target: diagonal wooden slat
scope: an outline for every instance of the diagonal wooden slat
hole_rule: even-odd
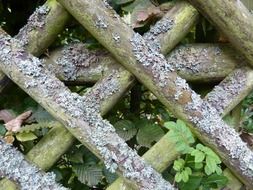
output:
[[[248,60],[249,64],[253,65],[253,37],[252,33],[253,27],[253,16],[240,0],[233,0],[235,1],[227,0],[214,0],[210,1],[194,0],[187,0],[199,9],[201,13],[208,18],[209,22],[210,21],[222,31],[233,45],[235,49],[239,50]]]
[[[26,160],[25,159],[22,153],[21,153],[17,150],[11,145],[7,143],[1,138],[0,139],[0,177],[6,176],[10,179],[18,183],[19,187],[23,190],[38,189],[46,189],[51,190],[49,189],[62,190],[66,190],[68,189],[61,186],[61,185],[55,182],[55,175],[52,173],[46,173],[42,172],[39,168],[33,165]]]
[[[192,11],[191,13],[192,7],[190,6],[189,8],[189,4],[185,3],[181,3],[177,4],[179,5],[177,9],[176,10],[178,10],[179,11],[175,13],[179,15],[185,14],[184,15],[192,16],[190,18],[191,18],[190,22],[195,23],[192,21],[197,19],[193,15],[197,13],[196,12],[192,15]],[[123,89],[127,88],[127,83],[131,81],[131,76],[129,76],[130,73],[126,71],[123,71],[121,75],[120,73],[120,77],[127,79],[125,83],[125,86],[122,86]],[[28,155],[29,157],[29,154],[32,155],[36,154],[39,150],[40,153],[41,148],[42,150],[44,146],[40,146],[40,144],[37,149],[35,147],[34,154],[32,150]],[[176,37],[178,36],[172,36],[170,39],[174,41],[175,44],[179,39]],[[179,18],[182,23],[187,23],[185,18],[182,21],[181,17],[177,16],[175,20],[175,22]],[[115,99],[118,95],[118,90],[115,94],[117,94],[110,97],[112,97],[111,100],[115,102]],[[50,147],[53,143],[54,142],[58,142],[58,141],[60,137],[58,138],[53,139],[53,142],[50,143]],[[110,101],[106,100],[106,104],[111,106],[113,105]],[[177,27],[174,28],[176,29],[172,29],[172,31],[179,30],[181,30]],[[64,129],[61,130],[64,131],[59,134],[64,134],[66,133]],[[61,144],[65,144],[68,148],[68,143],[65,143],[65,142]],[[103,115],[103,113],[105,109],[101,109],[102,113]],[[109,84],[102,83],[106,86]],[[128,80],[126,76],[128,76],[130,77]],[[182,27],[185,26],[181,24],[180,26]],[[117,78],[118,81],[120,81],[120,78]],[[59,157],[55,156],[55,160],[56,159]],[[161,40],[164,42],[167,40]],[[60,129],[55,130],[58,131],[60,131]],[[67,149],[62,149],[63,151]],[[172,11],[175,12],[175,9]],[[187,27],[189,27],[188,31],[190,28],[190,26]],[[70,137],[68,134],[67,137]],[[54,161],[50,162],[53,163],[54,163]],[[51,132],[49,135],[51,136]],[[37,155],[35,158],[37,159]],[[55,152],[58,153],[59,151]],[[43,166],[44,168],[44,165],[40,165]],[[63,61],[66,62],[66,61],[67,60]],[[32,160],[36,161],[33,159],[32,159]],[[44,157],[43,155],[42,158]],[[103,108],[103,106],[101,107]],[[54,132],[53,133],[54,135]]]
[[[59,0],[60,3],[91,33],[115,56],[115,58],[129,70],[158,97],[158,99],[170,109],[174,114],[188,123],[199,139],[211,146],[223,159],[224,163],[235,172],[240,179],[250,186],[253,180],[253,154],[246,144],[242,142],[238,134],[222,121],[214,108],[207,103],[202,101],[199,96],[194,93],[185,82],[184,80],[177,76],[170,66],[166,64],[164,57],[156,51],[139,35],[134,33],[128,26],[122,23],[120,19],[110,7],[104,2],[95,0],[91,2],[85,0],[79,1],[73,1]],[[117,34],[119,40],[115,41],[111,34]],[[171,73],[169,77],[164,77],[167,72]],[[165,67],[160,65],[167,65]]]

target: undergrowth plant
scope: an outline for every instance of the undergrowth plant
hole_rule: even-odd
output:
[[[173,166],[173,170],[175,173],[175,182],[178,183],[180,190],[198,190],[196,189],[206,190],[224,187],[227,183],[227,178],[222,174],[221,161],[219,157],[211,149],[196,141],[193,135],[190,130],[183,121],[177,120],[176,122],[170,121],[165,123],[164,125],[169,131],[168,137],[175,143],[175,147],[182,155],[178,159],[174,161]]]

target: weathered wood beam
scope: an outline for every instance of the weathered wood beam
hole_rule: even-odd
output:
[[[239,50],[247,59],[249,64],[253,65],[253,32],[252,34],[253,28],[253,16],[240,0],[214,0],[210,1],[196,0],[187,0],[191,3],[210,21],[220,30],[222,31],[233,45],[235,49]]]
[[[246,144],[242,141],[237,133],[222,121],[215,109],[211,105],[204,101],[195,93],[191,90],[185,81],[176,74],[171,66],[166,61],[164,57],[157,50],[153,45],[149,44],[139,35],[133,32],[104,1],[95,0],[91,2],[86,0],[79,1],[75,0],[72,1],[60,0],[58,1],[103,45],[109,50],[120,63],[130,71],[157,96],[160,101],[165,105],[178,117],[185,121],[191,128],[199,139],[214,149],[221,157],[226,165],[245,183],[251,187],[253,183],[253,154]],[[169,30],[168,25],[159,24]],[[167,31],[159,30],[160,34]]]
[[[166,55],[167,62],[172,65],[178,74],[180,76],[188,81],[195,82],[209,82],[220,81],[224,78],[236,68],[245,65],[245,60],[235,52],[235,50],[228,45],[218,44],[188,44],[186,45],[181,45],[176,48],[170,53]],[[113,69],[117,69],[121,67],[108,51],[104,50],[88,50],[84,44],[80,43],[76,43],[51,51],[49,57],[44,58],[46,67],[51,71],[61,80],[67,83],[74,84],[94,83]]]
[[[0,177],[6,177],[16,182],[22,190],[39,189],[48,189],[63,190],[67,190],[67,188],[63,187],[59,184],[55,182],[55,175],[52,173],[45,173],[41,171],[40,170],[40,169],[33,165],[24,158],[23,154],[18,151],[12,146],[11,145],[6,143],[3,139],[0,138]]]
[[[35,12],[29,17],[28,22],[24,27],[20,29],[19,33],[14,38],[21,40],[23,45],[26,49],[29,52],[35,56],[38,56],[42,54],[52,42],[56,39],[58,34],[63,30],[65,25],[71,17],[66,10],[55,0],[48,0],[45,4],[37,8]],[[4,88],[8,83],[8,79],[0,70],[0,89],[4,89]]]
[[[75,93],[73,93],[61,82],[47,70],[43,68],[41,62],[23,49],[21,44],[16,40],[11,38],[2,30],[0,30],[0,67],[7,76],[16,83],[26,92],[39,103],[53,116],[58,120],[82,143],[86,146],[96,155],[103,160],[107,168],[112,172],[117,171],[127,179],[128,179],[131,184],[141,189],[174,189],[170,184],[163,179],[161,175],[148,165],[115,133],[115,129],[110,125],[108,121],[103,120],[95,106],[87,99],[85,100]],[[93,94],[96,98],[107,99],[103,93],[105,91],[114,92],[115,88],[117,90],[118,83],[113,79],[118,77],[115,73],[111,73],[111,80],[107,87],[97,94]]]
[[[206,95],[205,100],[206,101],[215,108],[220,115],[224,116],[230,112],[237,105],[253,90],[253,70],[245,66],[244,67],[237,69],[236,69],[223,80],[220,84],[216,85],[212,91]]]
[[[37,144],[28,154],[28,157],[41,167],[47,169],[51,165],[58,159],[60,154],[64,153],[74,139],[71,135],[67,134],[65,129],[57,128],[50,131],[50,133],[44,137],[42,142]],[[109,99],[103,100],[98,99],[96,103],[100,108],[100,112],[102,115],[111,107],[117,102],[117,98],[121,97],[121,93],[129,87],[129,85],[133,83],[133,78],[131,74],[126,70],[118,69],[119,73],[118,74],[119,77],[116,79],[120,85],[118,90],[113,93],[108,95]],[[64,67],[63,71],[68,72],[74,67],[70,67],[66,65],[76,63],[81,63],[81,65],[87,65],[87,60],[83,63],[85,56],[78,57],[77,58],[75,54],[71,54],[77,50],[73,50],[72,53],[71,48],[70,48],[68,52],[64,52],[64,54],[58,62],[60,62],[60,65]],[[180,8],[174,8],[173,11],[175,14],[182,15],[188,15],[190,19],[189,18],[189,22],[193,24],[197,21],[197,17],[192,14],[192,7],[187,3],[178,3],[174,6]],[[109,84],[106,83],[108,79],[104,78],[99,82],[96,85],[86,96],[92,94],[92,95],[87,97],[95,97],[94,95],[98,91],[102,91],[103,93],[107,93],[102,90]],[[191,30],[189,24],[187,24],[186,19],[182,19],[178,16],[173,16],[176,18],[181,20],[184,24],[180,24],[181,28],[187,25],[189,26],[185,29]],[[168,39],[171,39],[175,44],[179,39],[170,32],[165,35],[172,36]],[[15,189],[10,181],[1,181],[1,185],[4,183],[8,188]],[[61,148],[54,151],[44,151],[50,147],[58,147],[58,143],[65,146],[61,146]],[[169,37],[163,37],[163,34],[159,34],[159,39],[165,39]],[[168,40],[158,40],[158,42],[161,41],[161,46],[165,41],[169,44]],[[66,72],[63,76],[67,76],[68,80],[70,75],[69,76]],[[46,157],[50,157],[50,159],[47,159],[47,163],[44,162]],[[79,53],[83,53],[88,52],[83,50],[81,52],[78,50]],[[69,56],[73,59],[64,59],[69,57]],[[50,137],[50,144],[47,143]],[[112,67],[118,67],[116,64]],[[60,140],[64,140],[64,142],[59,142]],[[180,30],[177,26],[175,29]],[[42,153],[37,156],[38,152]],[[49,59],[53,59],[51,55]],[[54,135],[56,131],[58,135]],[[65,141],[69,139],[68,143]],[[67,57],[63,56],[67,54]],[[80,57],[82,59],[76,59]],[[90,60],[88,57],[88,63]],[[175,21],[179,24],[177,20]],[[91,66],[94,64],[92,62]],[[48,68],[51,70],[53,68]],[[167,14],[171,14],[170,12]],[[174,29],[171,31],[175,31]],[[164,46],[167,50],[166,46]],[[184,5],[184,7],[181,6]]]

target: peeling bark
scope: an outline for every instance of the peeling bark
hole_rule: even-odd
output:
[[[23,190],[40,189],[51,190],[55,189],[56,190],[67,190],[67,188],[65,188],[55,182],[55,175],[52,173],[45,173],[41,171],[36,167],[32,165],[32,164],[25,160],[24,155],[15,149],[15,148],[8,144],[2,139],[0,139],[0,177],[4,177],[4,176],[16,182],[20,187]]]
[[[233,45],[235,49],[239,50],[247,59],[249,64],[253,65],[253,36],[252,32],[253,28],[253,16],[240,0],[214,0],[210,1],[196,0],[189,0],[194,6],[216,26],[222,31]]]
[[[44,68],[39,60],[26,52],[18,41],[9,37],[1,29],[0,34],[0,67],[7,76],[16,83],[33,98],[39,103],[53,116],[58,120],[81,142],[85,145],[95,154],[104,161],[105,164],[108,169],[113,172],[117,169],[120,173],[134,185],[141,189],[174,189],[171,185],[162,178],[162,176],[149,166],[138,156],[136,152],[129,148],[125,142],[115,133],[115,129],[106,121],[101,118],[99,111],[90,105],[85,103],[83,98],[72,92],[66,87],[48,71]],[[115,92],[115,88],[111,89],[109,85],[105,91],[111,92]],[[114,72],[112,76],[117,78]],[[101,93],[97,96],[103,96]],[[112,84],[116,86],[119,84]]]
[[[74,0],[75,1],[58,0],[86,29],[96,37],[98,41],[106,47],[114,56],[114,57],[130,71],[157,96],[160,101],[165,105],[179,118],[187,122],[199,139],[214,149],[221,157],[226,165],[245,183],[250,186],[253,184],[253,154],[246,144],[242,141],[237,133],[222,121],[215,109],[211,105],[204,101],[195,93],[190,89],[186,82],[182,79],[174,72],[172,67],[167,63],[164,57],[158,52],[139,35],[134,33],[128,26],[124,24],[112,9],[106,3],[95,0],[91,2],[84,0],[82,2]],[[117,33],[120,38],[120,42],[115,42],[111,36],[112,33]]]

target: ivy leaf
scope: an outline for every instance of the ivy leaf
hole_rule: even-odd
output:
[[[135,127],[134,123],[128,120],[121,120],[117,122],[114,125],[117,134],[126,141],[129,140],[136,135],[137,131],[136,127]]]
[[[84,184],[87,184],[89,186],[93,186],[98,185],[99,182],[101,182],[103,175],[102,168],[96,165],[74,165],[73,168],[73,170],[76,174],[78,178],[78,180]]]
[[[34,140],[38,138],[34,133],[30,132],[28,133],[20,133],[16,134],[16,137],[18,141],[22,142]]]
[[[142,126],[140,126],[139,130],[136,137],[138,143],[143,146],[146,147],[150,148],[152,145],[152,143],[159,141],[162,136],[163,138],[164,132],[158,125],[145,122],[144,122]]]

